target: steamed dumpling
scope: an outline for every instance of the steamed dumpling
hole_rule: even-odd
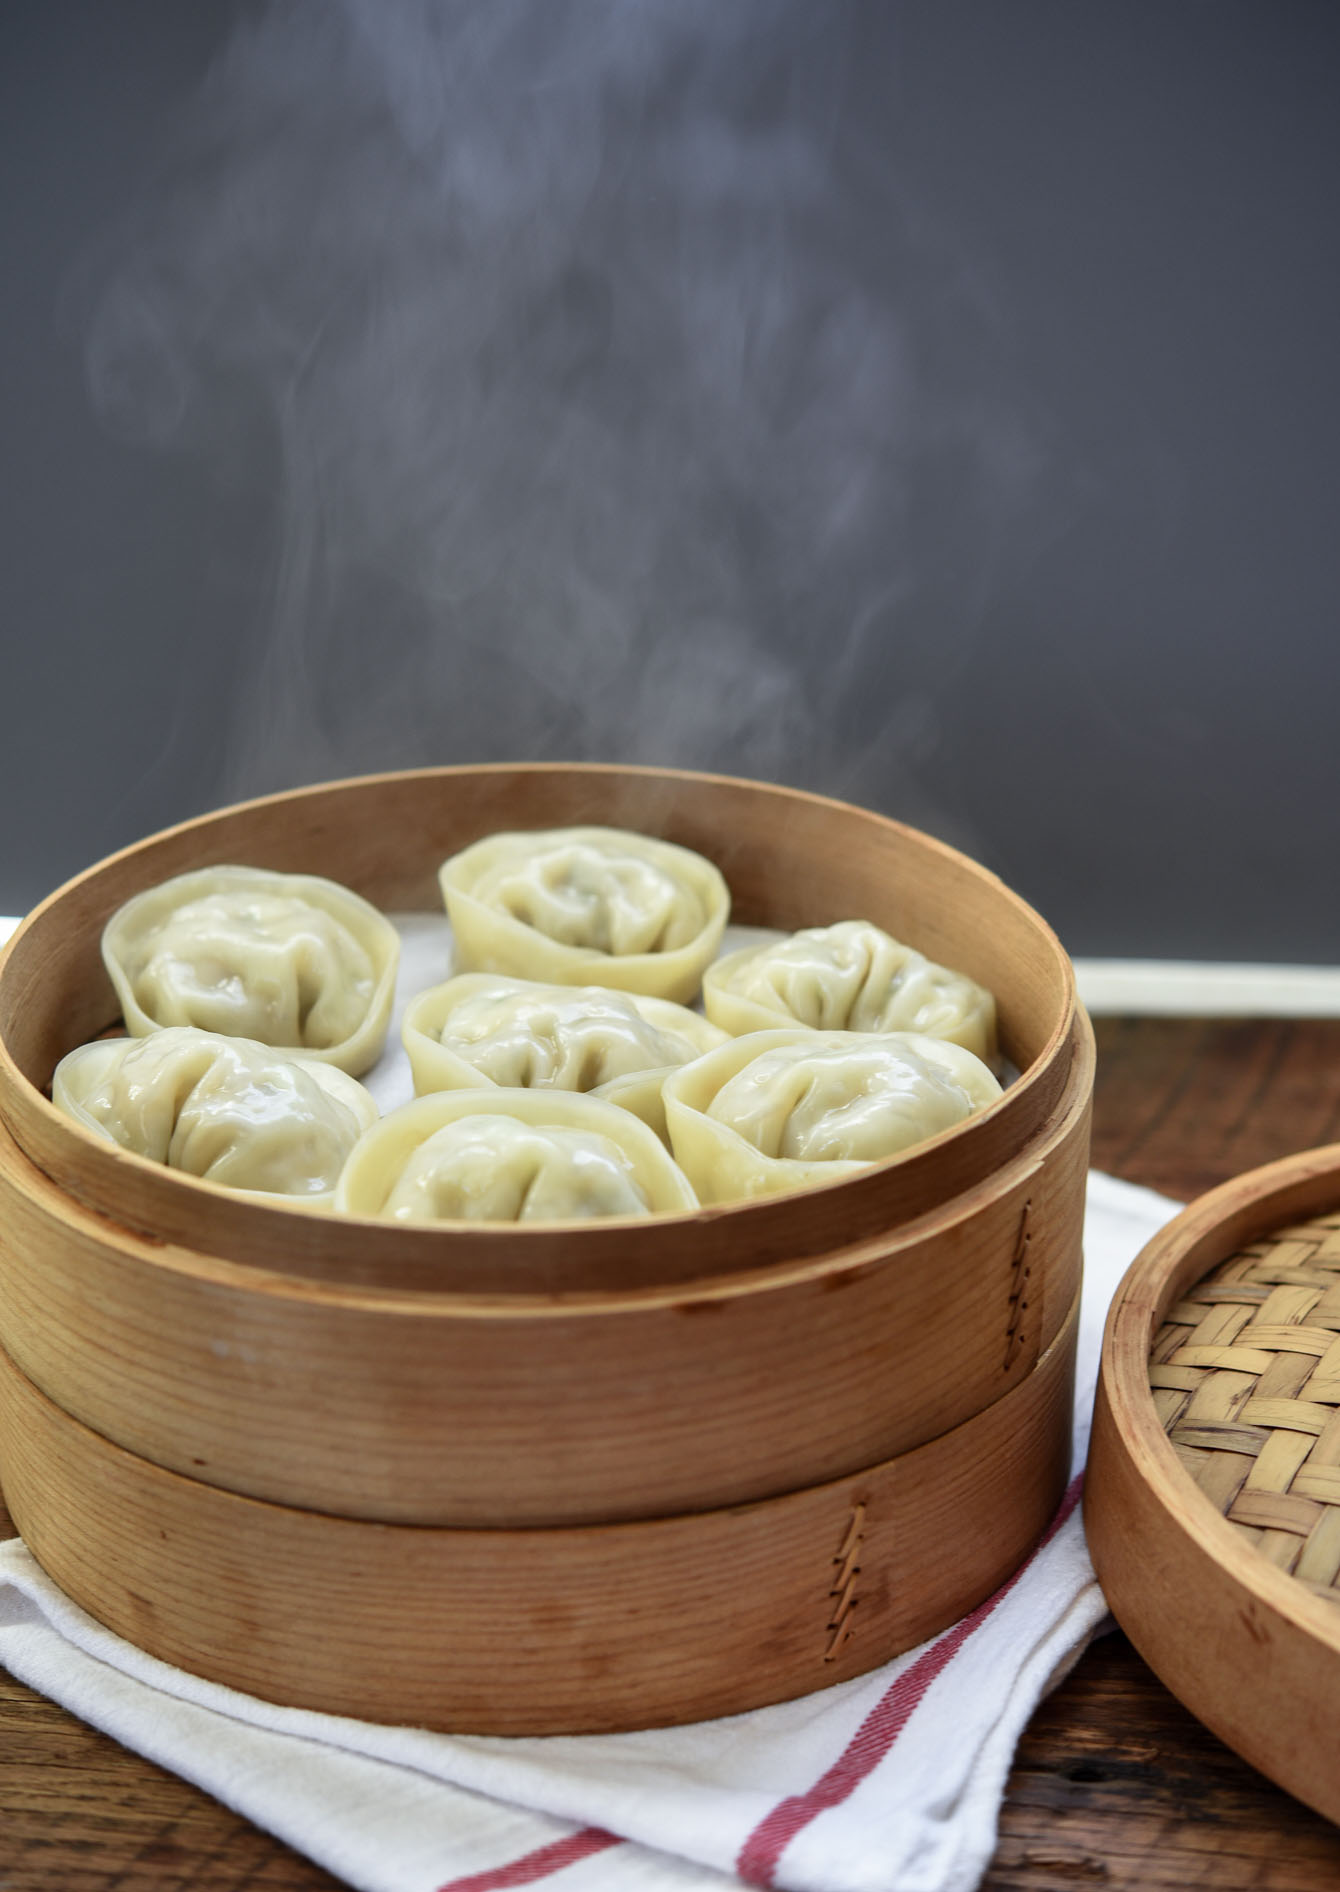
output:
[[[431,1048],[443,1049],[477,1081],[480,1073],[501,1086],[589,1091],[617,1077],[689,1061],[729,1037],[687,1007],[603,988],[548,985],[489,974],[465,974],[419,996],[407,1011],[404,1030],[412,1061],[428,1075],[450,1067],[429,1057]],[[415,1083],[419,1091],[447,1086]]]
[[[464,974],[418,996],[407,1009],[402,1030],[417,1093],[489,1083],[512,1088],[547,1088],[596,1093],[631,1110],[664,1136],[665,1126],[659,1090],[667,1072],[725,1041],[728,1035],[695,1012],[671,1002],[595,987],[547,985],[490,974]]]
[[[685,1003],[697,995],[704,969],[717,951],[729,913],[729,893],[720,872],[702,856],[676,845],[627,831],[600,827],[582,827],[526,833],[500,833],[481,840],[444,863],[439,876],[455,938],[458,970],[481,970],[561,984],[597,984]]]
[[[704,1004],[708,1017],[733,1034],[797,1024],[814,1029],[869,1032],[912,1031],[952,1041],[990,1062],[996,1051],[996,1008],[992,994],[969,978],[933,962],[868,921],[848,920],[728,955],[709,968],[704,978]]]
[[[683,1211],[698,1207],[692,1187],[649,1128],[611,1103],[573,1092],[497,1090],[436,1092],[388,1114],[361,1139],[342,1172],[335,1206],[350,1213],[402,1221],[556,1222]]]
[[[1001,1087],[985,1063],[961,1046],[917,1033],[823,1033],[796,1028],[746,1035],[670,1075],[663,1091],[672,1151],[704,1202],[721,1202],[804,1187],[852,1174],[957,1125],[1001,1095]]]
[[[507,1117],[480,1114],[443,1126],[417,1148],[388,1191],[380,1213],[392,1220],[550,1221],[609,1216],[644,1216],[650,1213],[646,1195],[638,1186],[627,1159],[612,1141],[595,1133],[558,1126],[527,1126]]]
[[[127,1029],[135,1037],[166,1027],[189,1025],[304,1053],[356,1075],[370,1068],[381,1052],[389,1024],[400,942],[392,924],[360,897],[330,880],[224,865],[177,877],[128,901],[110,920],[103,934],[103,957],[120,1000]]]
[[[97,1040],[68,1054],[55,1069],[52,1100],[68,1116],[128,1150],[188,1174],[241,1190],[298,1198],[310,1205],[329,1204],[340,1170],[358,1138],[377,1118],[376,1104],[361,1083],[334,1067],[288,1057],[261,1043],[185,1027],[169,1027],[145,1037]]]
[[[989,1073],[966,1075],[964,1059],[949,1064],[907,1035],[855,1035],[845,1042],[777,1046],[759,1053],[720,1088],[706,1108],[709,1116],[733,1129],[766,1156],[817,1162],[836,1160],[879,1161],[960,1122],[977,1105],[1000,1093]]]

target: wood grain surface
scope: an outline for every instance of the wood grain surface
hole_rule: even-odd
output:
[[[1160,1685],[1118,1632],[1098,1640],[1034,1717],[1018,1749],[984,1892],[1062,1892],[1062,1888],[1219,1888],[1233,1892],[1320,1892],[1340,1885],[1340,1832],[1276,1789],[1208,1734]],[[133,1755],[0,1674],[0,1884],[6,1892],[243,1892],[315,1892],[339,1883],[180,1780]],[[1093,1153],[1094,1166],[1185,1198],[1251,1166],[1340,1137],[1340,1022],[1111,1020],[1098,1023],[1099,1061]]]

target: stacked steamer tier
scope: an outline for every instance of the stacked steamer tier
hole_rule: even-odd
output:
[[[505,1734],[613,1729],[712,1717],[799,1695],[864,1672],[947,1625],[995,1589],[1047,1527],[1066,1480],[1093,1050],[1066,956],[1044,922],[991,875],[945,846],[873,813],[792,791],[724,778],[615,768],[527,766],[423,771],[326,785],[222,811],[137,844],[70,883],[29,916],[0,965],[0,1471],[12,1513],[39,1562],[93,1615],[160,1657],[263,1697],[366,1718]],[[995,991],[1003,1052],[1021,1073],[992,1107],[899,1158],[813,1191],[653,1220],[560,1227],[406,1227],[268,1206],[129,1156],[58,1114],[44,1095],[59,1057],[117,1020],[98,942],[108,916],[134,893],[194,867],[232,861],[335,878],[391,913],[437,909],[439,862],[489,832],[594,823],[658,834],[714,859],[731,886],[736,922],[789,929],[864,917]]]

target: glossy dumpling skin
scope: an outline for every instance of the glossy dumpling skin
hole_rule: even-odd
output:
[[[399,938],[390,922],[361,897],[329,880],[236,866],[218,866],[176,877],[132,899],[115,913],[102,934],[103,958],[123,1008],[126,1029],[135,1037],[169,1026],[188,1025],[303,1053],[356,1075],[370,1068],[382,1051],[390,1019],[399,955]]]
[[[696,997],[705,967],[717,952],[730,910],[729,890],[717,867],[689,849],[628,831],[599,826],[499,834],[483,839],[447,861],[439,871],[443,895],[456,941],[456,971],[481,970],[556,984],[597,984],[686,1004]]]
[[[340,1170],[361,1134],[377,1119],[376,1103],[361,1084],[337,1068],[311,1060],[287,1057],[267,1045],[187,1027],[168,1027],[143,1038],[101,1039],[70,1052],[58,1065],[51,1085],[54,1104],[77,1122],[134,1153],[188,1174],[239,1190],[291,1198],[307,1206],[329,1206]]]
[[[922,1034],[830,1032],[794,1028],[746,1035],[668,1076],[663,1091],[672,1151],[704,1203],[725,1202],[812,1186],[858,1172],[959,1124],[1000,1096],[1001,1086],[984,1062],[963,1047]]]
[[[912,1031],[958,1043],[989,1063],[996,1057],[996,1009],[993,995],[968,977],[939,965],[865,920],[847,920],[725,956],[707,970],[702,998],[708,1017],[733,1034],[798,1025],[814,1029],[871,1032]]]
[[[548,1223],[690,1211],[698,1206],[693,1189],[654,1133],[628,1111],[583,1093],[497,1089],[437,1091],[389,1113],[361,1138],[345,1166],[336,1192],[335,1207],[350,1214],[409,1222],[471,1221]]]
[[[664,1138],[666,1129],[660,1088],[667,1072],[725,1041],[728,1035],[696,1012],[674,1003],[599,987],[548,985],[487,973],[464,974],[416,996],[407,1009],[401,1030],[417,1094],[490,1083],[511,1088],[547,1088],[596,1094],[631,1110]]]

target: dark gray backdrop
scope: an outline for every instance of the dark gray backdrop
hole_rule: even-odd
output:
[[[592,755],[737,768],[863,798],[967,846],[1042,908],[1075,953],[1331,961],[1337,925],[1337,170],[1340,22],[1328,0],[939,0],[938,4],[764,0],[571,0],[294,4],[12,4],[0,11],[3,216],[0,616],[5,640],[0,911],[17,911],[114,845],[237,794],[359,769],[525,755]]]

